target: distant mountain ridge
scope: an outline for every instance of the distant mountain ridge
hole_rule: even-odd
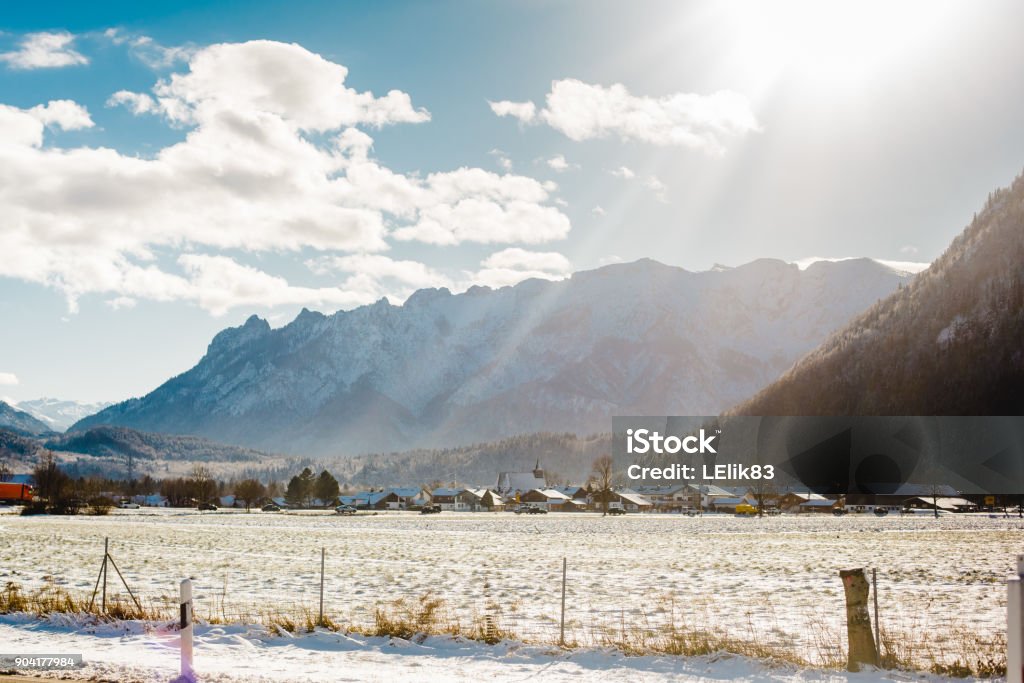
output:
[[[320,456],[467,444],[538,432],[607,432],[614,414],[715,414],[754,393],[853,316],[911,279],[909,275],[867,259],[815,263],[805,269],[772,259],[696,273],[647,259],[578,273],[563,281],[530,280],[497,290],[476,286],[457,296],[444,289],[418,290],[400,307],[384,301],[328,316],[304,310],[293,322],[277,330],[256,317],[216,335],[200,363],[143,397],[114,405],[73,425],[72,431],[103,424],[128,426],[145,431],[196,435],[271,451]]]
[[[247,448],[223,444],[197,437],[148,433],[124,427],[99,426],[87,430],[52,436],[42,444],[50,450],[77,453],[99,457],[129,457],[153,460],[184,460],[202,462],[257,462],[268,457],[266,453]]]
[[[906,286],[864,312],[806,356],[774,383],[732,410],[731,414],[771,415],[1024,415],[1024,176],[1017,177],[1010,187],[992,193],[983,209],[937,261]]]
[[[0,429],[8,429],[24,435],[35,436],[46,434],[53,431],[48,425],[28,413],[13,407],[5,402],[0,401]]]
[[[63,431],[76,422],[105,408],[111,406],[112,402],[101,402],[89,403],[44,397],[39,399],[22,401],[18,402],[15,407],[19,410],[26,412],[49,426],[50,430]]]

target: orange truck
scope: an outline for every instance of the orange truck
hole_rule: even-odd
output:
[[[0,503],[22,503],[31,502],[33,497],[32,492],[32,487],[27,484],[0,482]]]

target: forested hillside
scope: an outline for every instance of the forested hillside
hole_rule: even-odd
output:
[[[45,442],[45,447],[52,450],[72,452],[102,457],[118,456],[148,459],[223,462],[250,462],[266,458],[267,454],[247,448],[222,444],[198,437],[149,433],[122,427],[101,426],[78,432],[55,436]]]
[[[538,461],[548,474],[549,484],[568,483],[584,483],[589,475],[594,461],[601,454],[610,452],[611,445],[610,434],[581,437],[571,434],[540,433],[513,437],[497,441],[456,448],[434,449],[420,449],[398,453],[368,455],[342,459],[326,465],[339,479],[354,485],[383,486],[399,484],[420,485],[436,482],[456,482],[467,485],[493,486],[500,471],[531,471]]]
[[[731,414],[770,415],[955,415],[1020,414],[1024,407],[1024,176],[1016,178],[1011,187],[994,192],[981,212],[933,265],[900,290],[867,310],[753,398],[731,410]]]

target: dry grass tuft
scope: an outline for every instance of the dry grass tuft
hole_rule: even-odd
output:
[[[558,624],[549,622],[543,630],[520,632],[504,620],[518,618],[518,607],[512,604],[510,614],[503,614],[501,605],[492,601],[462,624],[442,598],[432,594],[378,604],[371,627],[334,619],[305,605],[286,610],[272,610],[254,604],[228,612],[225,593],[196,606],[198,622],[260,624],[272,633],[314,632],[317,628],[375,636],[416,640],[431,635],[456,635],[490,644],[511,640],[571,648],[589,646],[612,647],[628,655],[664,654],[690,657],[727,653],[777,663],[841,670],[846,666],[845,630],[832,627],[822,617],[812,616],[808,622],[809,641],[801,645],[781,630],[755,626],[753,613],[741,616],[725,627],[706,606],[676,605],[671,599],[657,603],[652,613],[612,613],[612,618],[602,621],[594,614],[586,624],[575,618],[566,623],[566,643],[558,643]],[[927,672],[955,677],[1001,678],[1006,674],[1006,634],[999,633],[987,640],[966,625],[952,622],[940,633],[933,633],[916,623],[903,623],[894,628],[883,626],[880,636],[881,664],[883,668]],[[90,594],[76,595],[56,583],[52,576],[40,588],[29,591],[10,581],[0,589],[0,613],[24,612],[41,616],[62,613],[95,615],[100,620],[177,621],[177,596],[162,595],[140,608],[123,593],[108,594],[106,613],[102,615],[98,597],[90,609]]]

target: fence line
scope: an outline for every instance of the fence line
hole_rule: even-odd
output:
[[[811,663],[834,664],[844,652],[841,624],[819,614],[802,615],[806,622],[800,629],[792,617],[782,624],[771,603],[743,612],[725,610],[697,592],[668,596],[652,581],[647,590],[635,583],[622,591],[622,606],[585,601],[588,580],[614,581],[616,576],[582,569],[590,564],[563,556],[532,568],[487,567],[451,565],[450,573],[483,582],[451,589],[446,593],[428,581],[402,586],[392,577],[375,575],[365,585],[366,594],[359,594],[358,570],[365,566],[400,565],[404,567],[422,565],[423,560],[333,557],[329,545],[287,555],[215,549],[199,551],[244,558],[271,558],[305,570],[285,577],[292,585],[239,596],[238,589],[218,588],[214,574],[194,577],[197,618],[236,620],[312,615],[316,625],[338,624],[374,632],[382,615],[408,619],[414,626],[476,628],[489,637],[512,636],[532,641],[565,645],[613,645],[637,649],[675,634],[747,641],[767,651],[787,651]],[[892,602],[881,606],[886,609],[886,631],[879,630],[878,568],[872,571],[875,637],[879,651],[894,634],[915,638],[913,645],[923,650],[906,656],[929,665],[967,657],[970,648],[951,641],[929,645],[937,634],[892,617]],[[144,598],[151,603],[162,604],[169,616],[176,605],[169,576],[166,590]],[[169,549],[184,549],[196,554],[196,546],[115,540],[114,545]],[[426,594],[443,599],[446,606],[428,622]],[[141,570],[132,571],[131,555],[120,551],[119,558],[129,577],[140,576]],[[526,579],[519,585],[492,585],[488,576]],[[550,587],[531,598],[522,598],[522,591],[540,586]],[[998,650],[998,639],[971,641]],[[838,597],[832,607],[837,616],[842,609]],[[388,598],[372,597],[386,590]],[[887,599],[894,594],[890,584]],[[104,549],[104,563],[110,550]]]

